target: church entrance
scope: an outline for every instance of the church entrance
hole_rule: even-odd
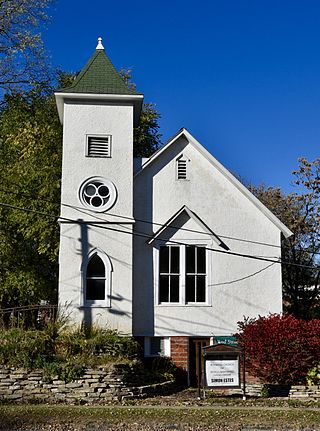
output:
[[[194,387],[198,387],[199,383],[201,384],[202,363],[201,358],[201,348],[210,345],[210,337],[197,337],[195,338],[190,338],[189,343],[189,382],[190,386]]]

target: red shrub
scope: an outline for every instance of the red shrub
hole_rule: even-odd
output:
[[[251,374],[261,379],[263,383],[293,384],[304,383],[306,375],[309,369],[318,363],[320,359],[320,319],[315,319],[307,321],[296,318],[290,315],[279,315],[275,314],[267,317],[263,317],[247,322],[239,322],[239,326],[240,332],[237,336],[240,347],[245,350],[246,360],[246,365]]]

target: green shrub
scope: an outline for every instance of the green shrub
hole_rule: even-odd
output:
[[[176,366],[170,358],[164,357],[158,357],[153,359],[149,362],[147,370],[147,377],[150,382],[161,382],[173,380],[176,377],[178,370]]]
[[[66,382],[69,382],[76,379],[81,377],[84,373],[85,369],[85,365],[80,361],[76,358],[72,358],[66,361],[60,361],[57,359],[51,362],[46,362],[43,367],[44,371],[44,379],[48,381],[52,380],[55,377]]]
[[[93,327],[92,329],[84,328],[71,332],[66,332],[60,335],[57,340],[57,353],[58,353],[66,357],[77,355],[104,355],[113,358],[132,358],[137,356],[138,352],[138,345],[132,337],[124,336],[120,336],[116,330],[102,329]]]
[[[27,368],[36,368],[42,366],[48,356],[52,355],[53,351],[53,343],[51,338],[46,332],[38,330],[26,330],[15,328],[16,329],[0,330],[0,363],[9,366],[17,366]]]
[[[307,382],[309,386],[315,386],[320,385],[320,363],[317,364],[317,365],[309,370],[307,374]]]
[[[131,337],[125,336],[121,336],[114,330],[107,330],[96,328],[62,332],[57,326],[51,326],[43,330],[24,330],[19,328],[6,330],[0,330],[0,364],[11,366],[15,366],[29,368],[54,368],[55,364],[59,363],[59,372],[60,378],[63,374],[70,375],[68,368],[78,368],[77,364],[80,364],[80,368],[86,366],[102,365],[111,361],[125,360],[132,359],[138,356],[138,343]],[[62,367],[61,363],[65,363],[65,367]]]
[[[268,398],[270,395],[268,387],[265,385],[264,385],[261,390],[260,395],[263,398]]]

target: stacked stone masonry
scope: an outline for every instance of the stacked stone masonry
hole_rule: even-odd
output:
[[[320,386],[292,386],[289,393],[289,398],[292,399],[296,399],[309,401],[310,400],[320,400]]]
[[[124,380],[121,368],[103,368],[93,369],[87,368],[81,378],[68,382],[54,378],[49,380],[45,375],[42,370],[36,370],[30,371],[23,369],[1,367],[0,370],[0,401],[23,402],[41,402],[54,403],[61,402],[73,404],[81,403],[86,404],[102,404],[117,400],[118,401],[129,399],[142,398],[158,395],[164,395],[173,392],[176,388],[175,382],[168,382],[142,386],[138,385],[139,377],[129,382]],[[289,399],[310,400],[320,400],[320,386],[292,386],[289,393]],[[248,384],[246,388],[246,396],[260,396],[263,384]],[[220,395],[223,393],[226,395],[235,394],[242,395],[242,389],[219,391]]]
[[[9,368],[0,368],[0,400],[6,401],[25,402],[45,402],[52,403],[63,402],[72,404],[79,403],[91,404],[98,403],[106,403],[110,401],[149,397],[147,396],[162,395],[171,392],[174,387],[174,382],[167,382],[144,386],[133,385],[125,381],[119,370],[99,368],[100,369],[86,369],[84,374],[80,378],[70,382],[66,382],[57,378],[49,379],[46,377],[42,370],[27,371],[23,369]]]

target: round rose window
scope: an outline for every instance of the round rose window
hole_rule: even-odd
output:
[[[83,205],[93,210],[98,212],[102,212],[107,210],[111,208],[114,204],[116,200],[117,194],[114,184],[110,181],[100,177],[95,177],[87,180],[81,185],[80,190],[80,199]]]

